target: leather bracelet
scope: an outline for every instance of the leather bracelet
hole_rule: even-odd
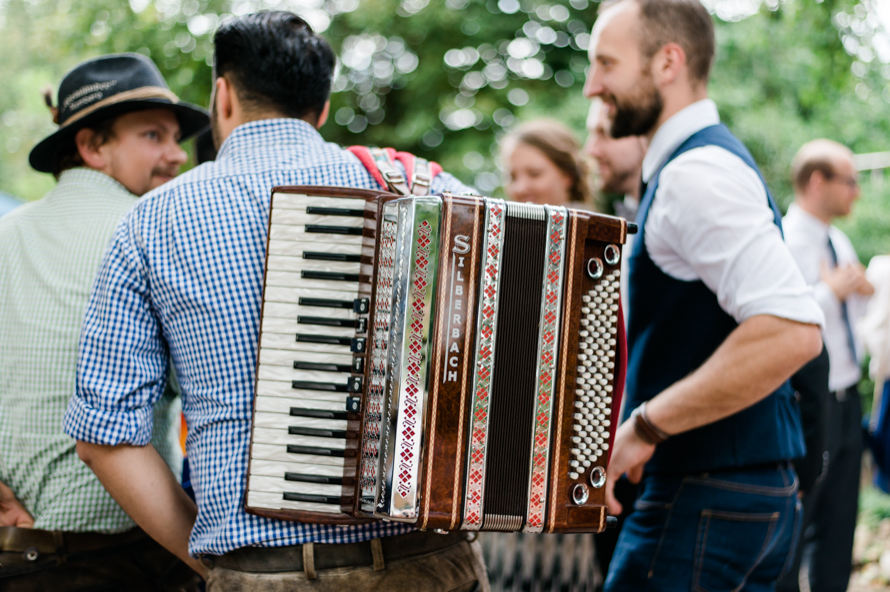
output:
[[[632,412],[631,418],[634,422],[634,428],[637,435],[646,443],[652,445],[657,445],[667,440],[669,435],[658,428],[648,419],[645,408],[647,404],[644,402]]]

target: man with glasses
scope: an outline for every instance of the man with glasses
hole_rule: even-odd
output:
[[[830,395],[826,429],[827,467],[824,477],[804,499],[804,537],[801,545],[811,591],[846,590],[850,575],[859,486],[862,449],[861,408],[857,385],[861,377],[859,357],[862,350],[855,331],[856,322],[865,313],[865,302],[874,291],[848,237],[831,223],[834,219],[848,216],[860,192],[852,152],[843,145],[822,138],[803,145],[793,160],[792,170],[795,198],[783,220],[786,241],[825,314],[826,322],[823,335],[830,361],[829,384]],[[779,584],[778,591],[798,591],[798,569],[792,569]]]

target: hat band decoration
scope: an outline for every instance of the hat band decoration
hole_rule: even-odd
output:
[[[155,99],[165,99],[174,104],[179,103],[179,98],[171,91],[162,87],[143,87],[121,92],[120,92],[99,101],[94,104],[79,111],[68,118],[60,127],[65,127],[79,120],[93,112],[104,107],[122,102],[134,100]]]

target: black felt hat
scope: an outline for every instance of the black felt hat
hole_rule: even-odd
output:
[[[78,130],[128,112],[159,108],[168,108],[174,112],[179,120],[182,141],[208,128],[209,118],[207,111],[197,106],[182,102],[168,87],[159,70],[149,58],[139,54],[114,54],[86,61],[73,69],[64,77],[59,87],[57,107],[50,106],[59,129],[36,145],[30,153],[29,162],[34,169],[41,172],[52,172],[56,154],[64,143],[71,142]],[[52,103],[49,96],[47,102]]]

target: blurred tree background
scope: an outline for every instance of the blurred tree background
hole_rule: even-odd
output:
[[[499,194],[501,180],[497,165],[497,140],[518,121],[545,116],[566,122],[583,142],[588,102],[580,95],[588,62],[586,51],[598,4],[587,0],[363,0],[0,0],[0,188],[29,200],[38,198],[53,185],[52,177],[33,172],[26,163],[29,150],[54,127],[38,92],[48,84],[56,85],[64,73],[81,60],[108,52],[135,51],[149,55],[160,67],[172,89],[186,101],[208,105],[213,31],[224,18],[260,9],[290,9],[302,15],[330,40],[340,59],[332,97],[332,119],[321,131],[327,139],[343,144],[393,145],[436,160],[485,194]],[[815,137],[832,137],[860,153],[890,151],[890,37],[882,23],[890,20],[886,3],[873,0],[703,0],[716,18],[718,53],[710,89],[723,118],[750,148],[783,207],[791,200],[788,166],[798,146]],[[873,254],[890,251],[890,185],[881,173],[864,175],[863,196],[853,216],[843,224],[866,262]]]

